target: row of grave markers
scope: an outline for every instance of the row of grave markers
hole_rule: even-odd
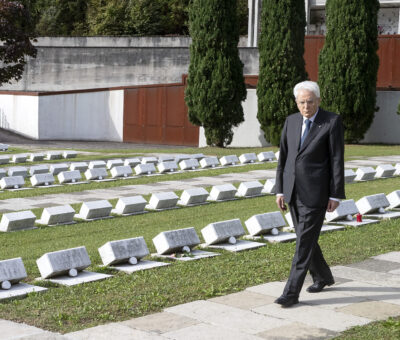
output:
[[[296,234],[282,231],[286,224],[281,213],[277,211],[268,213],[254,215],[244,222],[249,233],[247,236],[239,218],[211,223],[205,227],[201,231],[205,243],[200,244],[200,240],[194,228],[186,228],[161,232],[152,240],[157,252],[151,256],[156,257],[187,261],[216,256],[221,254],[195,249],[196,247],[221,249],[234,252],[262,247],[265,243],[237,239],[243,236],[247,239],[258,240],[262,239],[271,242],[291,241],[296,239]],[[55,283],[69,286],[104,279],[113,275],[84,271],[92,264],[85,247],[78,247],[43,254],[37,261],[42,280],[49,280]],[[364,197],[356,203],[352,200],[343,201],[334,212],[326,214],[326,220],[340,225],[323,226],[322,232],[344,229],[340,224],[358,226],[351,221],[355,213],[362,212],[367,217],[383,219],[400,217],[400,211],[388,211],[384,208],[394,209],[400,207],[400,189],[388,195],[378,194]],[[104,266],[110,266],[115,269],[129,273],[152,268],[169,265],[169,263],[143,260],[150,253],[143,237],[109,241],[98,249]],[[20,283],[27,276],[21,257],[7,260],[0,261],[0,299],[26,295],[27,293],[46,290],[46,288]],[[357,224],[378,223],[377,219]],[[290,224],[291,219],[286,216]]]
[[[0,164],[16,163],[35,162],[39,162],[45,160],[50,160],[65,159],[69,159],[77,157],[78,153],[72,150],[66,151],[48,151],[44,153],[31,153],[29,154],[23,153],[11,155],[4,155],[0,156]]]

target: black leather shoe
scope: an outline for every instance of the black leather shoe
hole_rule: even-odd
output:
[[[274,302],[281,305],[282,307],[286,308],[299,303],[299,301],[297,297],[291,297],[283,296],[282,294],[282,296],[275,300]]]
[[[328,282],[324,281],[317,281],[312,284],[312,285],[307,288],[307,292],[312,293],[317,293],[322,291],[325,286],[330,286],[334,284],[335,283],[334,280]]]

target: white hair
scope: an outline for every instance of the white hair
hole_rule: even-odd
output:
[[[320,91],[319,87],[317,83],[312,81],[304,81],[295,85],[293,92],[296,99],[298,95],[298,92],[301,90],[307,90],[313,92],[317,98],[320,98]]]

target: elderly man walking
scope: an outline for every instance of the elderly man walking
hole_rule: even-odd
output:
[[[325,287],[335,283],[331,271],[324,258],[318,243],[318,239],[326,211],[331,212],[335,210],[345,196],[344,187],[344,142],[342,121],[339,115],[326,111],[319,107],[320,101],[320,92],[317,82],[305,81],[294,86],[294,94],[298,108],[300,112],[290,115],[286,120],[282,131],[280,143],[280,154],[276,177],[276,203],[281,210],[286,210],[286,203],[288,203],[297,236],[295,253],[292,262],[290,274],[282,295],[274,302],[285,307],[289,307],[298,303],[298,298],[308,270],[309,270],[314,282],[306,291],[313,293],[320,292]]]

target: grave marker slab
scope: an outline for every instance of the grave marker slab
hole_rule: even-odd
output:
[[[155,173],[156,171],[155,167],[153,163],[148,163],[144,164],[138,164],[134,169],[136,174],[139,175],[150,175]]]
[[[387,195],[387,200],[388,200],[390,204],[389,209],[393,209],[398,208],[400,207],[400,190],[396,190]]]
[[[148,163],[154,164],[154,165],[158,163],[158,159],[155,157],[143,157],[141,161],[142,164],[150,164]]]
[[[175,161],[175,157],[171,155],[162,155],[158,157],[158,163],[173,161]]]
[[[200,160],[200,166],[203,168],[214,168],[219,166],[220,164],[217,157],[206,157]]]
[[[282,215],[279,211],[275,211],[277,212],[273,212],[255,215],[244,222],[251,236],[255,236],[268,233],[273,229],[278,229],[287,225]]]
[[[133,168],[137,165],[141,163],[140,159],[138,158],[128,158],[130,159],[125,159],[124,161],[124,165],[127,166],[131,166],[129,167]]]
[[[149,204],[145,207],[148,209],[155,210],[159,210],[175,208],[179,198],[174,192],[162,192],[158,193],[152,194],[151,199],[150,197]]]
[[[87,272],[83,270],[91,265],[91,262],[85,247],[83,246],[63,250],[46,253],[36,261],[42,278],[58,284],[70,286],[82,283],[100,280],[112,276],[104,274]]]
[[[0,150],[3,151],[7,151],[9,147],[9,145],[2,143],[0,143]]]
[[[33,162],[42,161],[44,160],[44,156],[46,156],[42,153],[31,153],[29,156],[28,161]]]
[[[136,214],[145,213],[144,209],[147,204],[147,202],[142,196],[138,195],[136,196],[119,198],[119,199],[116,205],[115,209],[112,210],[112,213],[120,215],[129,215]]]
[[[71,224],[75,223],[73,220],[75,214],[75,210],[69,205],[64,205],[62,206],[58,206],[46,208],[43,211],[40,220],[37,220],[36,223],[44,225],[48,225],[50,226],[54,225]]]
[[[63,153],[59,151],[48,151],[46,154],[45,158],[46,160],[50,160],[61,159],[63,155]]]
[[[181,170],[194,170],[198,168],[199,168],[199,163],[197,159],[187,159],[179,162],[179,166]]]
[[[132,169],[130,166],[126,166],[122,165],[123,166],[115,166],[110,170],[112,178],[124,178],[131,177],[133,172],[132,173]]]
[[[76,151],[72,150],[67,150],[65,151],[64,151],[62,155],[64,159],[67,159],[76,158],[78,153]]]
[[[280,232],[276,235],[268,234],[262,236],[262,238],[270,243],[281,243],[295,241],[297,237],[295,233],[291,232]]]
[[[203,153],[199,153],[195,154],[192,154],[191,157],[193,159],[197,159],[199,161],[205,157]]]
[[[174,161],[165,161],[158,163],[157,167],[159,172],[161,173],[174,172],[178,170],[178,166],[176,162]]]
[[[0,179],[0,187],[3,189],[17,189],[22,187],[25,185],[25,181],[23,177],[21,176],[7,176],[9,177],[4,177]]]
[[[34,222],[35,224],[36,216],[30,211],[18,211],[20,212],[4,213],[0,222],[0,232],[9,232],[22,230],[35,229]]]
[[[7,173],[4,169],[0,168],[0,179],[4,177],[7,177]]]
[[[277,161],[279,160],[280,152],[281,151],[277,151],[276,153],[275,151],[275,157]]]
[[[222,166],[235,165],[239,163],[239,160],[237,156],[235,155],[228,155],[220,158],[220,163]]]
[[[190,188],[192,189],[187,189],[182,192],[180,200],[178,202],[179,205],[188,206],[203,204],[207,203],[206,201],[209,195],[208,191],[206,189],[202,188]]]
[[[22,163],[26,162],[27,158],[27,154],[14,154],[12,157],[12,162],[15,163]]]
[[[293,220],[291,216],[290,212],[289,212],[284,215],[284,216],[288,224],[288,227],[286,227],[285,226],[284,231],[288,231],[293,232],[295,231]]]
[[[269,151],[267,152],[262,152],[257,155],[258,160],[261,162],[265,162],[272,161],[276,160],[276,159],[275,155],[273,151]]]
[[[191,155],[185,154],[180,154],[175,156],[175,160],[179,165],[179,161],[180,162],[183,160],[191,159]]]
[[[393,177],[394,174],[396,170],[391,164],[383,164],[378,166],[377,165],[376,171],[375,178],[386,178]]]
[[[82,177],[80,171],[76,170],[72,170],[74,171],[64,171],[60,173],[57,175],[58,179],[59,182],[63,184],[65,183],[67,184],[71,183],[75,184],[80,181]]]
[[[88,170],[88,163],[86,162],[72,162],[70,165],[70,170],[72,171],[76,170],[82,172],[86,172],[84,171]]]
[[[54,164],[50,165],[50,173],[51,173],[55,176],[56,176],[60,173],[66,171],[68,171],[68,164],[62,163],[58,163],[60,164]]]
[[[255,153],[246,153],[239,156],[239,161],[243,164],[253,163],[257,161],[257,157]]]
[[[79,214],[75,215],[76,218],[86,220],[91,220],[107,218],[113,217],[110,214],[112,209],[112,205],[106,200],[96,200],[98,201],[84,202],[82,204]]]
[[[361,167],[356,170],[356,174],[355,181],[365,181],[374,179],[376,172],[372,167]]]
[[[344,173],[345,179],[345,183],[350,183],[354,182],[355,179],[357,175],[356,174],[352,169],[345,169],[345,175]]]
[[[49,168],[48,166],[43,164],[44,165],[35,165],[30,167],[29,172],[30,176],[32,176],[38,174],[42,174],[49,173]]]
[[[399,176],[400,174],[400,163],[396,163],[395,166],[395,171],[394,176]]]
[[[106,162],[102,160],[97,160],[99,161],[93,161],[89,162],[89,169],[102,168],[106,168]]]
[[[238,237],[243,236],[245,232],[241,223],[239,219],[234,219],[232,220],[222,221],[209,224],[201,230],[205,243],[201,246],[206,247],[221,249],[236,252],[244,250],[257,248],[265,245],[264,243],[252,242],[251,241],[237,240]]]
[[[25,167],[20,166],[16,166],[14,167],[10,167],[8,170],[8,175],[11,177],[17,176],[21,176],[25,178],[26,177],[28,176],[28,169]]]
[[[122,166],[124,165],[124,161],[121,159],[114,159],[112,160],[108,160],[106,165],[107,169],[111,170],[113,167],[118,166]]]
[[[235,195],[237,191],[237,189],[231,184],[225,184],[221,185],[217,185],[212,187],[208,200],[213,201],[218,201],[231,200],[235,199]]]
[[[107,178],[108,177],[108,173],[106,169],[107,168],[94,168],[86,170],[85,175],[86,179],[89,180],[102,180]]]
[[[49,173],[39,173],[41,174],[36,174],[31,177],[30,180],[31,184],[35,187],[40,186],[49,186],[54,184],[55,180],[53,175]]]
[[[276,190],[275,186],[276,180],[274,179],[267,179],[265,183],[264,187],[262,191],[263,193],[272,194],[276,194]]]
[[[251,181],[247,182],[244,182],[240,183],[236,196],[241,197],[251,197],[258,196],[262,195],[263,185],[258,181]]]
[[[0,164],[8,164],[10,160],[9,156],[5,155],[0,155]]]
[[[356,205],[359,211],[362,215],[376,213],[376,212],[383,213],[385,212],[385,208],[389,206],[390,204],[385,195],[386,194],[380,193],[382,194],[378,194],[366,196],[362,198],[356,202]]]

